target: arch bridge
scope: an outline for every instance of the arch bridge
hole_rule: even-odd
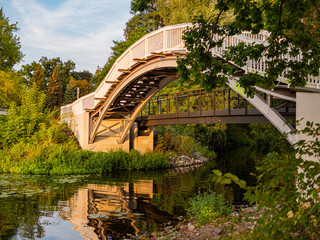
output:
[[[164,27],[146,35],[128,48],[116,61],[95,92],[89,94],[80,98],[71,104],[61,107],[61,118],[71,126],[82,148],[95,151],[106,151],[120,148],[128,151],[132,147],[141,151],[153,150],[153,133],[152,126],[167,124],[210,123],[224,122],[234,123],[271,122],[281,133],[289,133],[293,128],[285,119],[299,119],[303,117],[307,120],[320,122],[320,111],[313,111],[320,108],[315,104],[320,101],[320,77],[309,77],[305,88],[296,90],[289,89],[284,76],[279,76],[279,85],[273,89],[264,89],[256,87],[257,92],[252,99],[245,95],[243,89],[236,83],[241,75],[253,72],[264,74],[267,67],[266,60],[263,56],[259,61],[249,60],[246,65],[240,68],[236,75],[228,76],[230,89],[215,90],[211,95],[206,93],[202,90],[190,91],[162,96],[156,96],[157,100],[153,99],[158,92],[166,86],[179,78],[177,71],[177,56],[187,54],[182,38],[183,32],[187,27],[192,27],[191,23]],[[223,61],[222,54],[229,46],[234,46],[242,42],[247,44],[264,43],[269,33],[263,32],[254,35],[248,32],[244,32],[240,35],[232,36],[225,36],[222,47],[217,47],[212,54]],[[288,141],[293,144],[296,140],[295,136],[288,135]],[[239,99],[237,109],[234,98]],[[224,101],[224,110],[220,105]],[[174,100],[176,105],[171,105]],[[160,110],[155,113],[155,108]]]

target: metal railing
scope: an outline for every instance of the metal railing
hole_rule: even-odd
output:
[[[224,110],[224,115],[229,115],[236,114],[234,110],[238,110],[236,113],[242,115],[246,115],[250,114],[250,109],[255,109],[253,105],[251,104],[239,94],[229,88],[223,89],[214,89],[211,93],[207,93],[203,88],[195,89],[159,95],[152,98],[141,112],[140,115],[142,117],[159,115],[160,118],[165,115],[170,118],[179,117],[196,117],[206,115],[215,116],[217,112]],[[287,113],[292,112],[295,108],[295,103],[293,102],[278,99],[272,101],[272,106],[281,111],[281,113]],[[261,92],[259,96],[267,101],[267,95]],[[196,112],[198,114],[190,114]]]

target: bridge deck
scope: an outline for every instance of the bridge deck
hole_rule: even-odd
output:
[[[148,126],[169,125],[192,124],[204,124],[227,123],[245,124],[248,123],[271,123],[268,119],[256,109],[250,109],[240,108],[242,109],[220,110],[215,111],[211,110],[189,112],[183,112],[166,114],[162,114],[146,116],[141,116],[136,119],[140,126]],[[281,108],[277,110],[285,119],[295,121],[295,108]]]

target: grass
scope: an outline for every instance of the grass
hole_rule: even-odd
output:
[[[113,171],[122,170],[150,170],[169,167],[167,166],[169,165],[167,156],[159,153],[141,154],[137,151],[133,150],[128,153],[121,150],[116,151],[112,151],[108,153],[102,152],[94,152],[83,150],[75,149],[67,145],[56,144],[42,145],[37,147],[31,144],[28,146],[18,144],[13,148],[8,151],[0,150],[0,173],[14,173],[25,174],[48,175],[59,175],[82,174],[105,174]]]

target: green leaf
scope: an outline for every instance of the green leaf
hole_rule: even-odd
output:
[[[219,170],[215,169],[214,171],[213,169],[213,174],[215,174],[217,176],[221,177],[222,176],[222,172]]]
[[[221,183],[224,184],[231,184],[232,180],[231,182],[231,179],[227,178],[223,178],[225,179],[222,179]]]

